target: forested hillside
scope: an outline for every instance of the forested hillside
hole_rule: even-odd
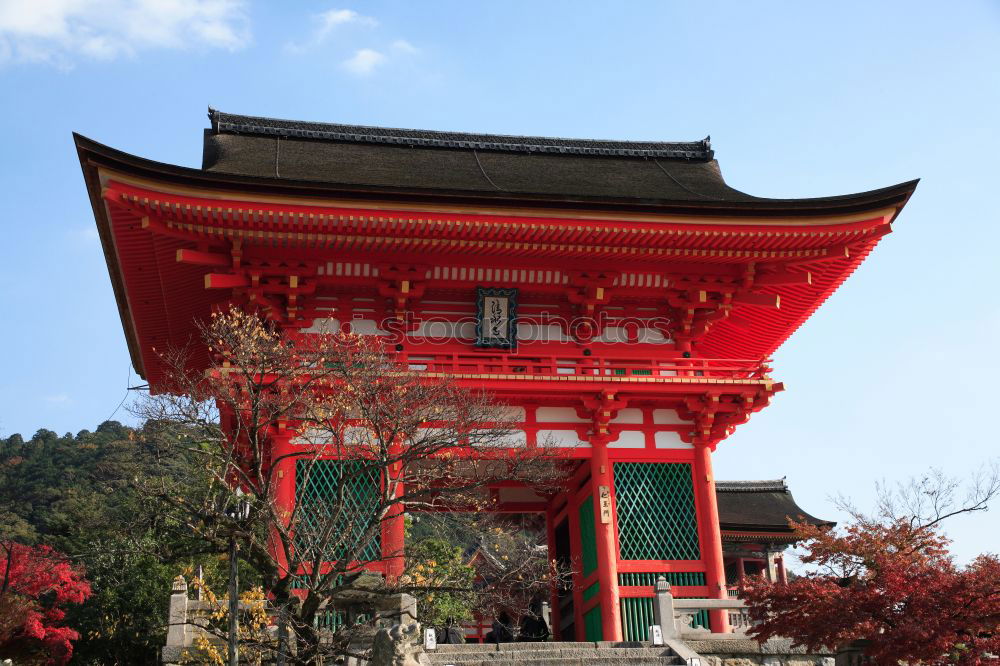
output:
[[[133,490],[129,480],[152,470],[138,433],[114,420],[101,423],[96,430],[62,435],[42,428],[28,440],[17,434],[0,440],[0,541],[48,545],[84,567],[94,593],[85,603],[69,608],[65,623],[78,631],[72,664],[154,664],[165,637],[166,612],[172,577],[201,563],[213,572],[219,560],[209,553],[194,560],[181,526],[167,524],[156,509]],[[181,460],[171,467],[177,475],[197,477],[197,469]]]

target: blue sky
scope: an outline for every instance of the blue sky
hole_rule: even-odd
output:
[[[840,490],[867,507],[878,479],[900,480],[935,466],[962,476],[999,454],[995,427],[1000,327],[997,184],[1000,141],[1000,4],[993,2],[688,3],[652,2],[331,2],[257,3],[234,0],[0,0],[0,116],[4,137],[0,158],[0,211],[6,231],[0,254],[0,300],[7,315],[0,331],[5,376],[0,388],[0,434],[89,429],[115,412],[127,385],[135,383],[71,137],[72,130],[131,153],[175,164],[199,167],[206,106],[236,113],[325,121],[453,130],[608,138],[691,140],[710,134],[724,174],[732,186],[760,196],[806,197],[860,192],[920,177],[922,184],[890,234],[856,274],[775,356],[776,375],[789,389],[721,446],[714,458],[718,479],[786,477],[801,505],[819,516],[842,519],[828,498]],[[995,511],[950,523],[959,558],[1000,549],[1000,522]]]

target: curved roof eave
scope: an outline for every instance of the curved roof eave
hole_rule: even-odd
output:
[[[74,133],[74,140],[83,166],[90,164],[194,187],[238,190],[242,192],[305,197],[328,197],[332,195],[361,200],[374,198],[418,205],[422,202],[439,204],[476,205],[498,207],[552,209],[657,214],[679,214],[748,217],[815,217],[850,214],[893,207],[900,210],[912,194],[919,179],[865,192],[827,197],[792,199],[755,198],[738,201],[685,201],[575,196],[571,197],[484,191],[467,191],[338,184],[326,182],[243,175],[185,167],[159,162],[127,153]]]

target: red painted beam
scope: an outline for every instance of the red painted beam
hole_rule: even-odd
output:
[[[210,273],[205,275],[205,289],[246,287],[250,287],[250,281],[247,276],[240,274]]]
[[[227,255],[199,251],[188,249],[178,249],[176,252],[176,262],[203,266],[224,267],[232,266],[232,258]]]
[[[738,293],[733,295],[733,302],[755,306],[776,308],[780,308],[780,296],[776,294],[752,293]]]

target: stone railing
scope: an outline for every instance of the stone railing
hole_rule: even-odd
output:
[[[746,604],[743,600],[735,598],[717,599],[678,599],[673,597],[670,584],[661,575],[654,587],[654,617],[664,636],[673,638],[680,637],[708,635],[721,638],[726,637],[742,637],[750,623],[745,611]],[[714,634],[708,629],[694,625],[695,617],[704,610],[715,611],[722,610],[728,612],[730,632]]]
[[[167,638],[161,657],[163,664],[168,665],[181,663],[195,656],[196,651],[207,642],[225,652],[225,638],[210,629],[210,617],[220,609],[219,603],[189,598],[187,581],[179,575],[173,582],[169,606]],[[343,610],[345,623],[353,624],[359,614],[375,611],[388,622],[410,624],[416,622],[416,601],[412,596],[405,594],[381,595],[367,593],[363,590],[354,590],[337,602],[337,610]],[[272,625],[266,628],[271,640],[277,645],[278,628]],[[240,611],[251,611],[250,605],[240,601]],[[265,608],[266,612],[273,616],[270,608]],[[289,646],[290,650],[294,651],[294,646]],[[369,644],[362,648],[371,648]]]

